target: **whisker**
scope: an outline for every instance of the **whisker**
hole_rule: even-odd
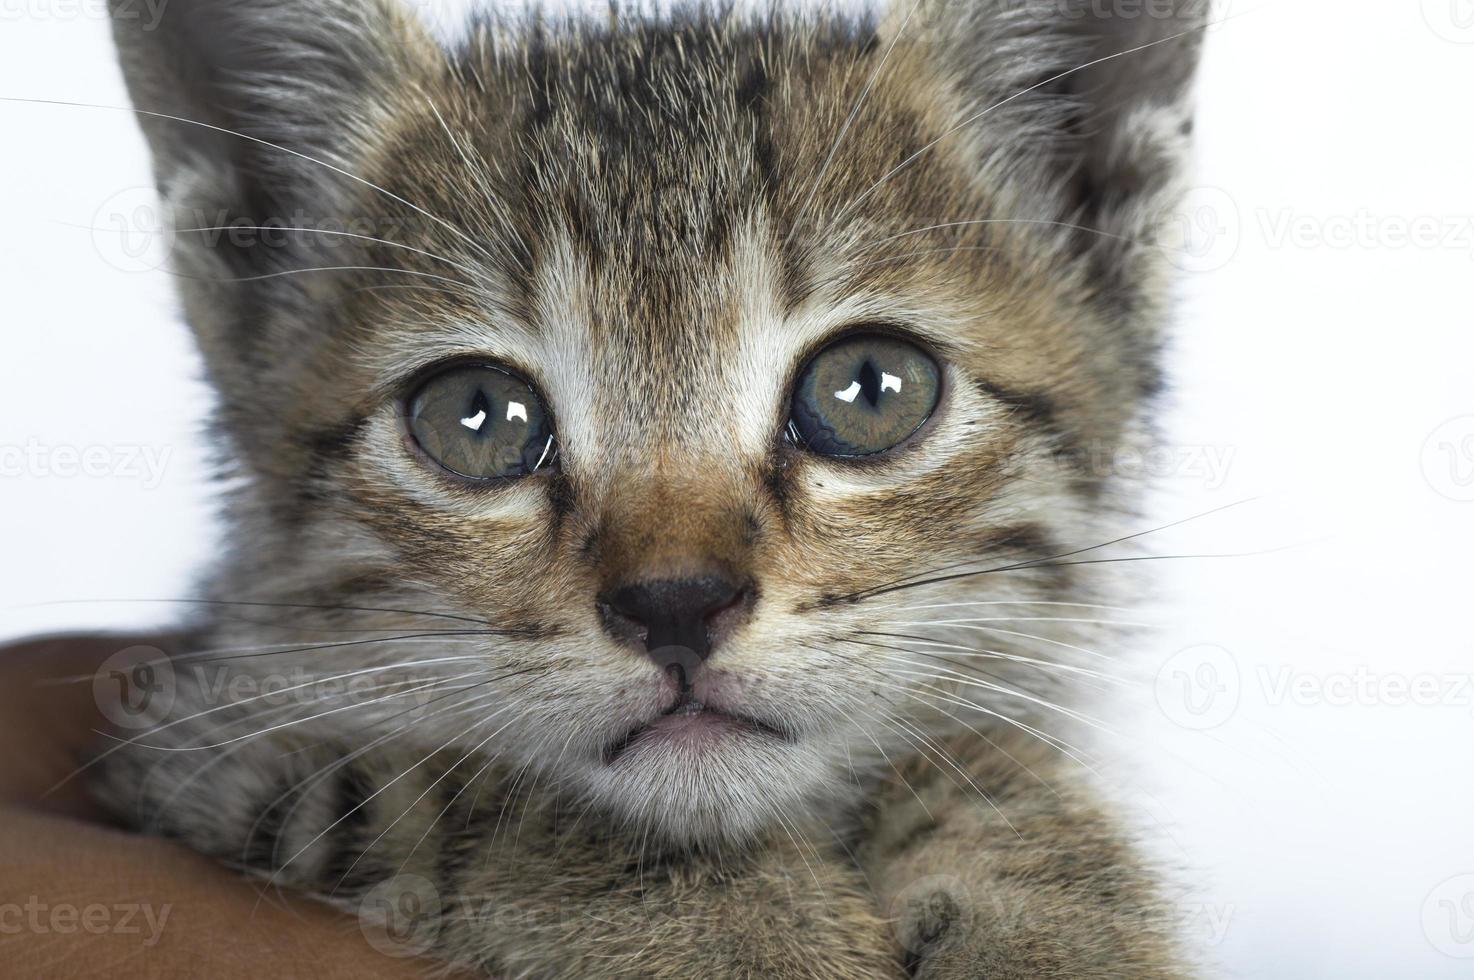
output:
[[[919,732],[900,718],[888,712],[883,712],[889,720],[881,719],[882,723],[918,749],[925,759],[928,750],[937,755],[962,777],[973,791],[986,802],[1005,824],[1022,841],[1022,835],[1007,817],[994,799],[978,785],[968,772],[958,763],[953,755],[929,737]],[[944,775],[961,791],[964,787],[943,768]],[[908,736],[906,730],[911,731],[916,737]],[[894,726],[897,725],[904,726],[905,731]]]
[[[796,214],[784,245],[785,249],[791,245],[855,121],[911,21],[920,7],[922,0],[915,0],[876,67],[862,89],[843,124],[824,162],[815,177],[802,205]]]
[[[1099,229],[1074,223],[1054,220],[1019,218],[994,218],[990,219],[964,220],[933,225],[904,232],[881,239],[870,240],[857,247],[860,252],[899,240],[935,231],[974,226],[1001,225],[1022,225],[1045,226],[1096,234],[1102,237],[1117,240],[1131,244],[1155,247],[1165,247],[1150,243],[1142,243],[1124,236]]]
[[[376,184],[330,163],[264,139],[205,122],[166,113],[129,107],[98,104],[64,100],[38,99],[0,96],[0,102],[81,108],[131,113],[198,127],[241,139],[282,152],[322,167],[358,183],[403,205],[446,228],[490,259],[492,254],[465,231],[447,220],[424,209]]]
[[[885,625],[916,626],[920,625],[941,626],[960,624],[997,622],[1034,622],[1108,626],[1144,629],[1156,628],[1158,624],[1143,623],[1131,621],[1067,617],[1011,616],[955,619],[931,620],[889,621]]]
[[[1082,749],[1072,745],[1061,737],[1052,735],[1025,722],[979,704],[959,694],[931,684],[921,683],[920,687],[935,693],[921,694],[906,686],[893,685],[898,690],[916,693],[920,697],[938,699],[988,716],[1017,729],[1043,742],[1092,773],[1097,773],[1096,769],[1081,757],[1091,755]]]
[[[1019,600],[997,600],[963,601],[922,604],[907,607],[906,611],[972,606],[1001,606],[1020,605],[1057,606],[1096,609],[1117,612],[1128,612],[1133,611],[1126,607],[1089,603],[1058,601],[1017,599]]]
[[[362,859],[427,796],[455,771],[457,767],[487,744],[498,734],[512,723],[509,722],[494,731],[465,754],[442,773],[366,846],[343,873],[328,894],[334,895]],[[438,751],[442,751],[461,737],[493,718],[507,711],[510,707],[504,707],[481,719],[470,729],[445,744]],[[433,827],[433,822],[420,839],[421,843]]]
[[[450,682],[475,676],[481,672],[477,671],[446,678],[439,678],[408,689],[365,702],[357,702],[339,706],[313,715],[296,719],[219,742],[179,747],[155,745],[140,741],[136,738],[124,740],[105,732],[95,731],[100,736],[117,740],[123,745],[132,745],[154,751],[173,753],[190,753],[221,748],[251,739],[259,738],[273,733],[313,722],[348,711],[377,705],[398,698],[443,686]],[[222,706],[227,708],[238,706],[231,704]]]
[[[881,636],[908,640],[939,648],[952,650],[965,655],[996,659],[1023,664],[1046,670],[1054,670],[1067,673],[1075,673],[1115,684],[1127,684],[1128,682],[1112,675],[1071,664],[1036,659],[989,649],[977,649],[926,637],[907,634],[867,631],[860,631],[865,635]],[[1104,658],[1104,654],[1096,654]]]
[[[835,222],[849,215],[882,186],[951,136],[1009,104],[1031,93],[1099,65],[1202,32],[1236,15],[1231,14],[1221,19],[1210,22],[1118,52],[1097,58],[1054,75],[1027,87],[995,103],[948,129],[912,154],[885,174],[868,189],[853,200],[840,213]]]
[[[269,280],[295,275],[314,273],[353,272],[375,272],[397,274],[432,280],[473,290],[477,288],[475,284],[426,272],[385,266],[320,266],[284,270],[256,275],[239,277],[196,276],[173,270],[165,270],[175,277],[215,283],[242,283]]]
[[[289,823],[310,792],[339,770],[386,743],[416,729],[418,722],[406,722],[338,757],[302,779],[279,795],[264,808],[246,835],[247,843],[253,840],[262,820],[295,793],[297,800],[286,812],[283,822]],[[476,707],[495,695],[489,693],[468,699],[465,703],[447,705],[422,716],[419,722],[456,714]],[[471,685],[461,689],[468,692],[480,685]],[[278,855],[274,850],[272,857],[273,863]]]
[[[444,619],[492,627],[496,625],[491,621],[462,615],[388,607],[267,601],[259,600],[228,600],[208,598],[117,598],[113,599],[84,599],[52,600],[35,604],[12,607],[17,609],[76,604],[177,604],[219,606],[232,606],[394,614]]]
[[[327,679],[318,679],[292,688],[266,692],[243,699],[211,707],[182,718],[159,725],[128,739],[120,739],[108,733],[95,731],[99,736],[111,739],[118,743],[75,769],[52,786],[42,796],[43,800],[96,765],[104,761],[116,752],[133,745],[154,748],[141,742],[142,738],[158,734],[179,725],[219,712],[257,701],[267,697],[279,696],[285,692],[327,682]],[[350,676],[381,671],[384,667],[373,667],[351,672],[332,679],[344,679]],[[426,665],[431,661],[422,661],[419,665]],[[451,660],[461,660],[465,658],[447,658]]]
[[[476,729],[483,722],[479,721],[449,739],[440,746],[375,790],[364,799],[313,837],[289,858],[281,867],[274,870],[267,882],[268,886],[275,884],[278,878],[296,859],[300,857],[325,836],[350,817],[449,746]]]
[[[932,664],[892,655],[889,659],[896,663],[908,665],[912,670],[897,668],[898,673],[937,680],[952,681],[971,687],[975,687],[1027,701],[1049,711],[1056,712],[1074,721],[1079,721],[1108,734],[1117,734],[1101,721],[1076,710],[1002,685],[968,676],[960,671],[939,667]]]
[[[437,253],[400,242],[364,234],[317,227],[274,225],[228,224],[198,227],[176,227],[171,229],[174,234],[201,234],[235,232],[263,232],[298,233],[348,239],[376,244],[405,251],[444,263],[486,284],[482,270]],[[117,230],[71,222],[57,221],[56,224],[88,231],[106,233]]]
[[[1105,542],[1049,556],[982,569],[940,576],[935,573],[988,560],[980,558],[962,561],[896,579],[889,583],[853,593],[842,598],[854,601],[871,598],[910,588],[956,580],[987,574],[1038,567],[1060,567],[1055,563],[1060,559],[1066,559],[1161,532],[1253,502],[1256,498],[1247,498],[1181,519],[1115,538]],[[912,581],[920,576],[922,581]]]

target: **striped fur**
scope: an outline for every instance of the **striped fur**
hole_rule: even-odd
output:
[[[354,908],[406,873],[432,883],[440,911],[431,949],[442,960],[500,976],[1161,977],[1181,975],[1157,888],[1059,747],[1036,730],[1058,731],[1095,661],[1079,651],[1101,638],[1048,602],[1102,603],[1119,593],[1112,578],[1051,559],[1117,536],[1132,491],[1097,461],[1141,441],[1166,309],[1165,227],[1177,193],[1202,4],[1184,0],[1129,19],[1053,2],[899,0],[890,11],[761,15],[697,6],[566,19],[487,18],[450,50],[389,0],[173,0],[158,32],[118,20],[121,57],[176,227],[181,296],[214,382],[232,547],[208,581],[193,650],[175,658],[178,697],[155,731],[108,757],[99,792],[143,826]],[[753,616],[706,667],[707,702],[734,705],[789,732],[788,740],[732,739],[698,759],[669,754],[614,769],[604,751],[665,703],[666,679],[602,631],[593,596],[639,567],[677,568],[715,559],[758,584]],[[946,364],[944,401],[922,435],[884,459],[843,463],[803,454],[783,439],[788,385],[817,344],[859,324],[904,332],[931,346]],[[490,490],[446,483],[405,448],[396,401],[419,371],[456,356],[495,357],[532,378],[554,413],[561,459],[555,470]],[[279,678],[301,679],[279,698],[221,695],[226,678],[253,692]],[[329,689],[326,678],[373,681],[369,696]],[[218,225],[278,230],[211,238]],[[1030,620],[987,626],[988,609]]]

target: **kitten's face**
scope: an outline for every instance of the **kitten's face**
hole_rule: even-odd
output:
[[[1027,563],[1097,542],[1107,475],[1081,465],[1125,440],[1150,375],[1156,256],[1118,247],[1107,269],[1096,237],[1059,231],[1090,213],[1072,176],[1024,172],[1017,115],[983,121],[929,32],[890,30],[759,32],[699,24],[625,34],[475,43],[446,63],[422,41],[399,45],[401,81],[374,97],[352,133],[353,181],[314,172],[335,217],[372,215],[372,236],[271,257],[272,291],[187,293],[252,490],[241,510],[244,558],[266,572],[227,581],[264,597],[445,613],[488,623],[498,632],[461,640],[443,673],[477,692],[484,715],[427,710],[415,737],[500,752],[616,815],[683,840],[743,836],[793,810],[842,793],[854,767],[880,765],[947,725],[1021,716],[1066,676],[1058,633],[994,620],[989,610],[1025,617],[1081,593],[1065,569],[1033,568],[958,578],[956,573]],[[180,256],[192,276],[253,271],[251,255],[202,250]],[[447,622],[383,614],[373,624],[416,634]],[[260,222],[276,202],[239,211]]]

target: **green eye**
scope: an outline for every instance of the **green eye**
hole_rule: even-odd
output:
[[[418,447],[443,468],[464,478],[483,481],[510,479],[531,474],[554,460],[556,453],[550,423],[541,399],[525,380],[495,366],[470,365],[452,368],[434,376],[420,386],[407,403],[406,426]]]
[[[815,356],[801,374],[792,398],[790,430],[803,447],[822,455],[840,457],[865,457],[888,451],[917,431],[933,415],[941,395],[941,374],[937,363],[917,345],[884,335],[857,335],[840,340]]]

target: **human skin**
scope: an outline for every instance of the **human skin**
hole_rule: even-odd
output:
[[[0,648],[0,959],[6,975],[45,978],[128,976],[159,978],[257,978],[273,972],[322,980],[418,977],[434,969],[433,964],[383,954],[369,943],[353,918],[311,900],[268,889],[167,840],[140,836],[115,827],[88,799],[84,779],[74,778],[57,787],[97,745],[107,725],[95,702],[91,677],[108,656],[128,647],[164,643],[164,638],[119,635],[58,637]]]

